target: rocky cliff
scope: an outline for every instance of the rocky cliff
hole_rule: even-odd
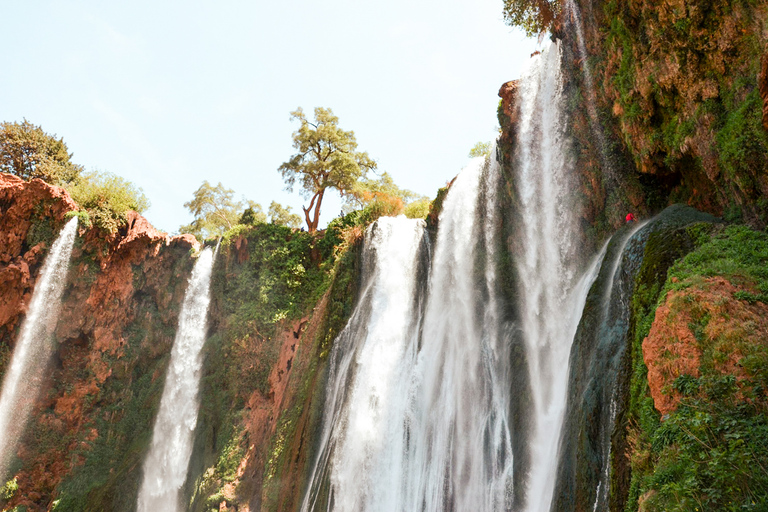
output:
[[[329,342],[348,316],[355,290],[355,250],[343,254],[333,248],[343,240],[333,228],[316,245],[308,234],[263,224],[245,229],[223,244],[214,269],[210,331],[205,350],[205,363],[195,447],[186,488],[191,510],[292,510],[299,496],[319,414],[316,402],[322,399],[324,364]],[[130,211],[127,223],[115,233],[80,227],[56,332],[57,349],[40,399],[13,464],[13,474],[0,495],[5,510],[20,506],[30,510],[134,510],[141,477],[141,465],[150,441],[179,312],[198,242],[189,235],[171,237],[156,230],[142,217]],[[45,255],[68,217],[79,209],[64,190],[36,180],[27,182],[3,173],[0,178],[0,371],[4,373]]]
[[[595,249],[621,226],[627,211],[648,218],[674,203],[686,204],[740,226],[674,230],[650,236],[625,285],[630,292],[624,305],[626,337],[601,350],[625,355],[616,379],[603,390],[605,361],[598,364],[600,376],[572,372],[600,355],[589,350],[572,360],[571,400],[580,403],[565,434],[556,510],[594,510],[602,479],[595,472],[608,459],[610,491],[606,504],[611,510],[763,510],[768,476],[759,460],[768,456],[762,437],[766,431],[765,359],[767,334],[764,325],[765,273],[757,267],[768,267],[764,230],[768,217],[768,122],[768,60],[766,56],[768,5],[765,1],[649,1],[579,0],[565,3],[552,37],[561,41],[569,130],[580,183],[575,214],[581,219],[583,237]],[[517,85],[512,81],[501,86],[498,116],[502,129],[500,151],[506,165],[510,165],[515,148]],[[615,408],[616,422],[609,433],[599,432],[600,418]],[[583,324],[574,349],[578,352],[596,332]],[[600,323],[587,312],[582,322]],[[609,436],[607,450],[596,441]],[[615,405],[610,402],[613,390],[619,394]],[[583,475],[572,481],[574,471]]]

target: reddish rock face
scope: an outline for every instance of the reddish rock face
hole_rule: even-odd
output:
[[[122,397],[104,395],[102,388],[109,379],[126,379],[126,389],[137,361],[136,355],[150,361],[169,351],[191,264],[190,251],[200,246],[191,235],[172,237],[153,228],[146,219],[135,212],[129,212],[127,225],[110,235],[96,228],[81,228],[74,252],[56,333],[60,346],[52,364],[50,382],[46,383],[39,399],[38,411],[29,422],[61,439],[57,444],[44,446],[31,439],[18,449],[23,468],[15,475],[20,489],[8,506],[25,505],[31,510],[41,510],[41,504],[49,503],[62,479],[83,461],[84,450],[104,433],[95,428],[96,402],[103,406]],[[79,209],[66,191],[38,180],[27,182],[8,174],[0,174],[0,337],[0,348],[10,354],[42,263],[51,243],[65,222],[65,213]],[[133,358],[124,358],[131,330],[139,326],[147,334],[142,340],[134,337]],[[37,238],[35,229],[46,234],[45,240],[31,245]]]
[[[516,100],[518,84],[517,80],[509,81],[503,84],[500,89],[498,95],[502,101],[502,110],[506,116],[510,118],[510,123],[515,124],[517,119],[516,106]]]
[[[41,242],[32,247],[28,247],[28,235],[33,222],[36,218],[45,217],[50,218],[59,230],[63,226],[65,213],[78,209],[77,205],[63,189],[51,186],[38,179],[27,182],[11,174],[0,173],[0,291],[0,340],[4,333],[11,333],[17,327],[19,314],[25,313],[30,299],[35,276],[42,262],[46,246]]]
[[[714,369],[723,374],[734,375],[740,383],[746,375],[740,361],[750,347],[768,344],[768,305],[761,302],[751,303],[734,298],[734,294],[741,290],[751,291],[748,285],[738,286],[721,277],[711,277],[682,290],[669,292],[663,304],[658,308],[649,334],[643,343],[643,356],[648,369],[648,380],[655,407],[663,415],[675,411],[682,396],[672,386],[676,378],[685,374],[695,377],[700,376],[700,362],[704,355],[713,361]],[[699,332],[695,335],[692,329],[695,325]]]

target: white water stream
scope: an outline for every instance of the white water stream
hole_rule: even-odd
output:
[[[205,248],[195,263],[181,309],[178,328],[171,354],[171,358],[165,382],[158,415],[155,422],[151,447],[143,466],[144,474],[138,500],[137,512],[173,512],[187,509],[181,502],[181,490],[185,482],[193,445],[194,430],[196,426],[199,405],[198,394],[202,363],[201,353],[205,340],[208,308],[210,301],[210,279],[215,255],[210,248]]]
[[[426,305],[422,309],[418,291],[418,267],[425,257],[423,222],[383,218],[366,234],[366,254],[376,254],[366,271],[366,284],[351,321],[334,346],[321,451],[302,510],[381,511],[501,510],[511,503],[512,454],[507,417],[509,394],[507,383],[508,350],[499,342],[493,285],[495,275],[491,264],[478,276],[476,262],[492,262],[496,224],[495,190],[499,166],[477,159],[459,175],[445,200],[428,284]],[[486,190],[485,216],[480,214],[478,200],[482,188]],[[478,252],[478,246],[486,247],[485,259]]]
[[[521,281],[520,308],[522,326],[526,344],[533,402],[530,420],[532,431],[530,438],[531,462],[527,487],[527,512],[549,511],[555,481],[558,443],[566,405],[568,374],[567,370],[570,350],[590,283],[576,286],[579,260],[576,229],[570,195],[572,184],[569,179],[571,163],[568,158],[568,145],[562,113],[562,80],[560,74],[560,46],[552,43],[532,63],[520,81],[520,119],[518,130],[517,178],[515,182],[520,203],[521,254],[516,255],[516,264]]]
[[[499,179],[498,163],[476,160],[458,176],[445,199],[431,261],[425,306],[421,308],[417,271],[422,238],[420,225],[414,221],[382,219],[367,233],[366,252],[376,254],[364,271],[366,283],[353,317],[334,345],[321,448],[301,510],[412,512],[523,510],[527,512],[549,512],[556,478],[559,442],[566,406],[570,350],[588,294],[601,266],[605,247],[584,273],[572,200],[572,162],[563,111],[560,46],[554,43],[533,60],[519,84],[519,121],[513,173],[517,210],[514,260],[518,278],[518,332],[522,333],[531,396],[519,403],[531,407],[525,414],[526,428],[515,434],[525,436],[529,462],[518,475],[513,474],[510,404],[515,401],[509,337],[503,336],[496,275],[499,216],[496,193]],[[512,496],[518,481],[525,496]]]
[[[77,217],[73,217],[62,230],[46,258],[33,292],[32,299],[11,359],[4,376],[0,398],[0,478],[5,478],[8,467],[38,395],[47,366],[55,346],[53,335],[58,319],[59,310],[77,230]]]

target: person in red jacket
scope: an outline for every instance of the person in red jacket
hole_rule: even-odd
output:
[[[626,215],[626,223],[631,223],[636,221],[636,219],[633,213],[632,214],[631,212]]]

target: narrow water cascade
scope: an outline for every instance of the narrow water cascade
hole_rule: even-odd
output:
[[[170,363],[166,377],[159,410],[154,427],[151,447],[143,465],[144,477],[139,494],[137,511],[142,512],[165,511],[170,512],[187,509],[181,503],[181,490],[185,482],[193,445],[193,436],[199,408],[198,394],[202,365],[201,352],[206,338],[207,316],[210,299],[210,281],[215,254],[210,248],[204,248],[194,266],[180,312],[178,328],[171,353]]]
[[[508,346],[500,341],[494,293],[493,247],[496,235],[495,191],[499,177],[498,163],[477,159],[457,177],[445,200],[433,257],[429,261],[421,222],[381,218],[367,233],[365,255],[365,287],[352,318],[334,345],[321,448],[302,510],[377,511],[501,510],[510,507],[512,482],[512,458],[508,416]],[[431,270],[426,290],[422,289],[428,264]],[[482,194],[486,205],[478,204]]]
[[[496,216],[495,192],[490,192],[498,186],[498,165],[492,157],[486,165],[477,160],[460,174],[450,190],[443,207],[431,270],[428,298],[423,327],[422,346],[415,369],[417,386],[414,396],[416,415],[411,435],[413,456],[409,458],[411,498],[400,510],[475,510],[480,511],[505,509],[511,507],[513,458],[508,413],[510,400],[509,375],[509,345],[499,337],[499,312],[495,309],[494,266],[490,264],[497,235],[492,215]]]
[[[613,168],[607,155],[607,141],[600,122],[597,109],[595,96],[596,92],[593,82],[591,71],[589,67],[588,56],[580,10],[575,0],[567,0],[566,7],[571,14],[573,24],[576,31],[577,43],[582,71],[584,79],[585,93],[588,117],[590,129],[598,144],[598,151],[602,169],[606,178],[614,182],[616,181],[616,176]]]
[[[525,341],[532,396],[529,445],[531,461],[527,482],[527,511],[548,511],[553,491],[556,471],[558,440],[564,416],[567,393],[567,366],[571,345],[593,275],[578,280],[579,260],[577,234],[572,214],[569,149],[562,112],[563,97],[560,70],[561,53],[559,44],[553,43],[534,60],[520,82],[518,145],[515,163],[517,177],[515,184],[520,206],[519,227],[519,248],[516,260],[521,289],[519,305],[523,335]]]
[[[303,510],[325,510],[329,485],[335,510],[349,511],[364,510],[397,510],[395,504],[402,500],[401,496],[406,438],[403,434],[404,419],[410,412],[409,394],[410,374],[418,349],[418,331],[420,320],[420,307],[417,294],[420,268],[426,260],[427,250],[423,221],[384,217],[368,228],[365,240],[363,262],[364,285],[356,308],[350,321],[334,343],[326,403],[321,454],[315,467],[311,490],[304,499]]]
[[[0,478],[5,478],[8,467],[36,400],[51,356],[55,347],[54,333],[77,231],[77,217],[73,217],[63,228],[46,258],[33,292],[31,301],[3,381],[0,397]]]
[[[608,392],[602,398],[602,402],[608,404],[608,409],[606,417],[600,424],[601,441],[600,452],[602,468],[599,475],[597,487],[595,491],[595,499],[593,510],[595,512],[607,509],[610,485],[611,436],[615,423],[617,411],[617,394],[618,390],[615,382]],[[612,310],[618,307],[623,310],[629,310],[628,297],[615,297],[614,290],[619,288],[617,282],[619,270],[627,245],[634,234],[641,230],[649,221],[644,221],[633,226],[621,242],[614,258],[605,290],[603,294],[604,299],[602,304],[601,319],[601,325],[606,324],[612,316]],[[610,332],[602,333],[604,338],[610,338]]]

